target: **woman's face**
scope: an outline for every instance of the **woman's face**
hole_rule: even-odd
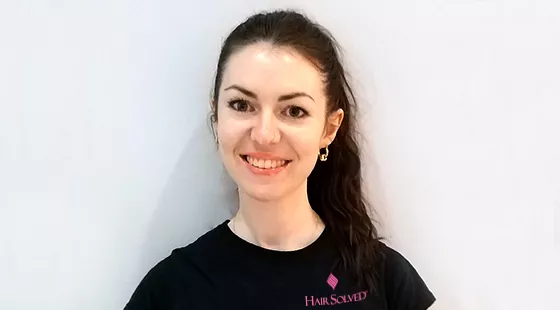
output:
[[[231,56],[224,72],[217,105],[217,134],[219,142],[219,151],[225,167],[238,186],[241,193],[262,201],[268,201],[278,199],[305,185],[306,180],[317,162],[318,151],[332,142],[343,118],[343,111],[340,110],[326,117],[326,100],[322,75],[311,63],[291,48],[274,46],[265,42],[249,45]]]

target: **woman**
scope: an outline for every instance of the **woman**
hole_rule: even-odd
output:
[[[336,43],[328,32],[299,13],[287,10],[254,15],[234,29],[224,42],[218,62],[212,101],[212,119],[219,152],[226,169],[238,186],[239,210],[235,216],[210,231],[188,246],[176,250],[148,273],[135,291],[125,309],[129,310],[214,309],[303,309],[309,307],[328,307],[338,309],[360,309],[425,310],[436,300],[413,267],[404,257],[381,242],[368,214],[361,183],[361,166],[354,125],[354,98],[339,58]]]

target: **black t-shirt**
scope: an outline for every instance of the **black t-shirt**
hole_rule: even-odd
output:
[[[302,250],[285,252],[265,249],[252,244],[240,238],[230,230],[226,221],[186,247],[174,250],[171,255],[159,263],[146,275],[137,288],[124,310],[198,310],[225,309],[229,310],[270,309],[280,309],[284,310],[317,308],[334,309],[407,310],[425,310],[436,300],[412,265],[399,253],[382,243],[380,248],[383,259],[379,260],[379,268],[376,272],[379,280],[374,293],[353,284],[345,272],[338,269],[337,252],[329,236],[329,230],[325,229],[317,240]]]

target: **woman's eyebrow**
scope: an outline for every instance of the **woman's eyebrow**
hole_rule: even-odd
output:
[[[284,101],[293,99],[299,97],[307,97],[314,101],[315,101],[313,97],[308,94],[304,92],[294,92],[292,93],[291,93],[279,96],[278,101]],[[245,95],[254,99],[258,99],[258,96],[253,92],[245,88],[235,84],[232,85],[224,89],[224,91],[231,90],[229,89],[234,89],[244,94]]]
[[[292,93],[280,96],[278,100],[279,101],[291,100],[291,99],[299,97],[307,97],[314,101],[316,101],[311,96],[306,93],[302,92],[296,92]]]
[[[248,90],[247,89],[237,85],[234,84],[224,89],[224,91],[231,90],[229,89],[234,89],[244,94],[249,97],[256,99],[258,99],[257,95],[253,92]]]

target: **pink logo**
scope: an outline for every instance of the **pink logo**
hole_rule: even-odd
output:
[[[334,305],[350,303],[359,302],[367,298],[367,291],[362,291],[352,294],[348,294],[338,295],[334,293],[329,296],[305,296],[305,303],[306,307],[325,306],[330,306]],[[331,272],[328,277],[326,282],[334,291],[339,281]]]
[[[331,273],[328,277],[327,282],[328,285],[334,290],[336,287],[338,283],[338,279]]]

